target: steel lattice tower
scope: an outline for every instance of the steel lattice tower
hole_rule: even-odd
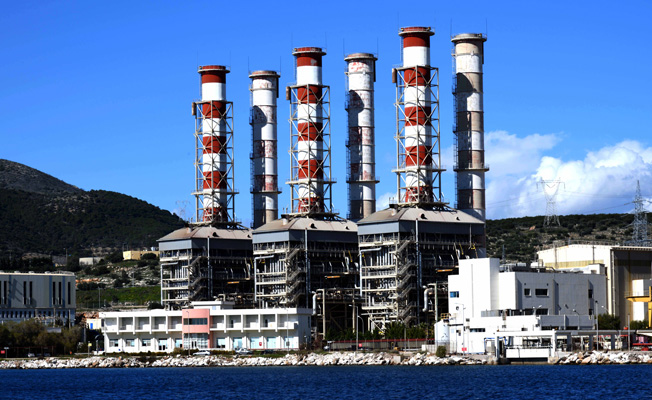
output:
[[[557,214],[556,205],[556,197],[558,193],[560,185],[563,185],[563,182],[559,180],[549,181],[540,180],[540,184],[546,198],[546,213],[544,221],[544,226],[549,226],[553,225],[560,226],[559,218]]]
[[[633,231],[632,240],[627,243],[629,244],[639,246],[644,246],[649,245],[648,234],[648,227],[646,213],[643,204],[645,201],[641,194],[639,181],[637,181],[637,188],[635,197],[633,202],[635,205],[634,216],[634,220],[632,224]]]

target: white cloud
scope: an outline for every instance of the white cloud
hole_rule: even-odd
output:
[[[633,200],[637,180],[640,180],[643,195],[649,194],[652,190],[652,147],[646,147],[638,141],[625,140],[612,146],[607,146],[595,151],[588,151],[583,159],[565,161],[551,156],[542,156],[542,149],[551,149],[560,141],[558,135],[530,135],[522,139],[502,132],[488,134],[487,158],[492,167],[487,176],[487,213],[489,218],[500,218],[533,215],[544,215],[546,211],[546,202],[544,193],[540,185],[540,180],[561,181],[556,198],[557,210],[558,215],[604,212],[625,212],[633,208],[632,204],[625,206]],[[507,151],[501,150],[507,145]]]
[[[543,152],[551,149],[562,140],[560,135],[554,134],[534,134],[521,138],[518,137],[505,131],[493,131],[487,133],[485,137],[485,152],[486,162],[490,165],[492,178],[533,172],[537,169],[539,160]]]
[[[396,196],[396,192],[386,192],[378,197],[377,199],[376,210],[380,211],[381,210],[387,209],[389,206],[389,202],[390,198],[395,198]]]

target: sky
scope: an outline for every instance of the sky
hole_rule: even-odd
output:
[[[228,65],[227,96],[234,105],[236,215],[247,227],[252,222],[249,168],[251,145],[249,72],[265,68],[280,71],[280,87],[294,83],[292,47],[324,46],[323,83],[330,86],[334,191],[334,206],[344,218],[347,213],[346,168],[345,53],[366,52],[377,53],[376,112],[377,207],[382,209],[396,192],[395,163],[395,87],[391,81],[391,67],[401,64],[399,26],[432,26],[436,33],[431,40],[431,64],[439,68],[442,158],[445,169],[442,180],[444,200],[455,206],[453,159],[453,115],[451,34],[473,32],[486,33],[484,75],[485,148],[488,165],[486,203],[488,219],[542,215],[546,214],[546,196],[555,193],[557,214],[630,213],[638,180],[645,200],[652,199],[652,127],[647,121],[652,115],[650,66],[652,59],[648,28],[652,2],[558,1],[433,1],[418,3],[379,1],[279,2],[161,1],[67,2],[29,1],[5,2],[0,18],[0,157],[28,165],[85,190],[108,190],[127,194],[187,218],[194,213],[194,122],[190,104],[201,96],[197,66],[215,64]],[[282,95],[278,100],[279,184],[289,180],[289,105]],[[290,207],[290,188],[283,183],[278,207]],[[557,185],[540,185],[540,180],[561,182]]]

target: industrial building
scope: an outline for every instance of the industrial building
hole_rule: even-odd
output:
[[[192,302],[190,307],[176,310],[139,310],[120,312],[100,312],[106,353],[172,352],[176,349],[198,349],[230,351],[242,348],[257,350],[297,350],[310,340],[310,317],[312,310],[306,309],[236,309],[233,302],[215,301],[211,302]]]
[[[601,313],[613,314],[619,317],[624,327],[634,313],[634,304],[627,300],[627,296],[636,290],[641,290],[634,285],[635,280],[652,279],[652,247],[611,245],[585,242],[587,243],[555,244],[549,248],[537,252],[539,265],[560,270],[585,266],[591,264],[604,264],[606,272],[607,286],[607,298]],[[635,314],[641,317],[640,311]]]
[[[322,81],[322,59],[326,53],[319,47],[300,47],[293,50],[296,62],[296,83],[286,88],[286,99],[290,102],[291,146],[290,153],[291,163],[290,186],[292,211],[279,219],[262,225],[253,231],[253,248],[255,259],[255,299],[258,306],[263,308],[286,307],[301,307],[312,308],[318,302],[320,311],[314,311],[322,323],[315,326],[343,329],[349,321],[347,305],[353,304],[354,289],[358,278],[357,265],[357,239],[355,223],[338,217],[332,206],[331,191],[334,181],[331,176],[330,89]]]
[[[498,259],[483,258],[460,260],[458,274],[449,276],[449,290],[448,319],[438,324],[438,331],[445,336],[456,352],[492,352],[487,346],[493,346],[493,339],[499,336],[506,338],[517,336],[519,341],[526,337],[538,341],[549,334],[538,335],[544,331],[558,331],[557,336],[577,335],[577,330],[596,330],[600,306],[606,302],[606,281],[603,264],[593,264],[564,271],[540,268],[501,266]],[[549,346],[540,346],[545,353],[554,343],[547,342]]]
[[[193,103],[192,109],[195,120],[195,189],[196,208],[195,221],[189,226],[170,233],[159,240],[161,268],[161,301],[166,307],[179,308],[196,301],[212,300],[216,298],[232,301],[239,307],[247,307],[253,305],[253,275],[251,231],[235,221],[234,209],[235,197],[233,149],[233,104],[226,99],[226,76],[229,71],[226,67],[217,65],[200,66],[198,70],[201,78],[201,100]]]
[[[450,208],[443,200],[441,189],[441,174],[444,170],[441,164],[440,146],[438,69],[430,65],[430,37],[435,33],[428,27],[401,27],[403,66],[393,70],[393,80],[396,85],[397,128],[396,135],[397,163],[394,171],[397,176],[397,194],[391,207],[374,213],[357,222],[360,257],[360,294],[363,298],[362,313],[368,319],[369,329],[383,329],[389,322],[400,322],[411,325],[439,318],[435,304],[445,307],[447,299],[447,276],[455,267],[459,258],[484,256],[485,239],[484,214],[473,215]],[[461,126],[455,131],[458,138],[471,131],[474,139],[482,141],[483,129],[467,124],[464,133]],[[465,97],[481,98],[481,87],[472,90],[472,95],[456,94],[458,103]],[[481,109],[473,109],[472,114],[482,114]],[[458,179],[458,187],[462,187],[464,179]],[[467,170],[460,170],[457,174],[466,174]],[[458,79],[464,78],[460,71]]]
[[[46,324],[58,323],[67,325],[74,324],[76,307],[76,280],[74,272],[58,272],[38,273],[0,272],[0,323],[11,321],[18,322],[30,319],[36,319]]]

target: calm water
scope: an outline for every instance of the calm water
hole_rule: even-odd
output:
[[[278,367],[222,368],[101,369],[59,370],[0,370],[0,398],[15,399],[173,399],[330,399],[511,399],[640,399],[652,397],[652,366],[641,365],[575,366],[520,365],[516,366],[471,366],[405,367],[401,366],[357,367]]]

